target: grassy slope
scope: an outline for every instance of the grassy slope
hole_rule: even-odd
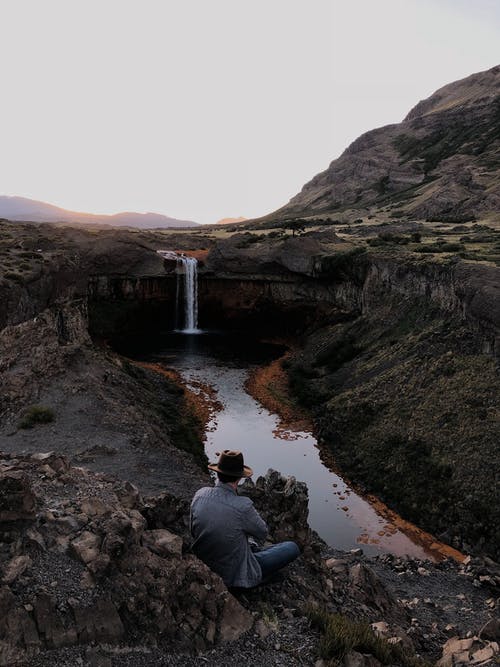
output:
[[[475,353],[469,333],[458,323],[426,311],[423,304],[417,304],[389,322],[363,319],[321,330],[310,338],[305,349],[289,366],[292,390],[316,413],[319,433],[344,471],[395,507],[405,517],[457,544],[463,541],[468,547],[481,549],[498,556],[499,548],[497,528],[500,523],[500,510],[494,499],[499,457],[497,441],[499,380],[493,359]]]

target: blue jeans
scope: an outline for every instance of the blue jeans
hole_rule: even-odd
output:
[[[268,547],[254,553],[254,555],[261,567],[263,579],[264,578],[282,568],[297,558],[300,554],[299,548],[295,542],[291,541],[286,541]]]

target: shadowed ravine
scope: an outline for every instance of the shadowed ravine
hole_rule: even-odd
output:
[[[245,383],[251,367],[269,360],[280,353],[280,348],[243,339],[239,336],[219,333],[207,333],[198,336],[167,334],[148,358],[177,370],[191,390],[198,393],[207,385],[215,390],[221,409],[215,413],[207,426],[206,453],[210,460],[216,459],[216,453],[224,449],[237,448],[244,451],[248,462],[254,469],[254,478],[273,468],[307,483],[309,490],[309,523],[329,545],[347,550],[360,546],[369,554],[384,552],[421,558],[435,557],[439,554],[415,541],[378,513],[369,502],[353,491],[343,479],[326,468],[321,459],[316,439],[310,432],[282,430],[278,416],[271,413],[245,391]]]

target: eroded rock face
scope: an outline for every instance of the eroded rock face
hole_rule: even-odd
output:
[[[256,274],[279,275],[285,273],[292,273],[313,276],[316,258],[324,252],[322,245],[318,240],[310,237],[289,237],[279,242],[270,243],[251,234],[245,233],[235,235],[220,241],[211,249],[206,262],[206,270],[220,274]]]
[[[221,580],[193,555],[184,552],[183,538],[165,528],[149,528],[141,511],[146,508],[139,494],[128,484],[72,467],[62,456],[5,457],[0,470],[0,488],[3,492],[2,503],[10,508],[0,520],[0,665],[6,667],[23,661],[41,650],[96,642],[112,644],[122,640],[194,650],[203,650],[219,642],[235,640],[253,625],[253,617],[229,593]],[[156,501],[149,502],[147,511],[161,521],[163,499],[159,499],[156,515],[152,507]]]
[[[0,450],[15,453],[21,451],[54,450],[99,471],[108,470],[125,480],[132,479],[143,492],[156,493],[167,484],[172,493],[184,488],[185,495],[191,495],[206,476],[192,458],[181,451],[184,443],[198,443],[199,457],[204,456],[199,425],[195,419],[183,417],[185,397],[176,383],[150,370],[134,367],[127,361],[106,349],[92,345],[88,331],[85,305],[67,300],[56,307],[43,310],[35,318],[0,331]],[[33,423],[31,428],[23,428],[24,415],[40,407],[53,416],[50,423]],[[139,490],[129,483],[120,498],[124,506],[131,507]],[[169,456],[157,457],[160,449]],[[11,499],[8,511],[16,506]],[[171,419],[166,414],[166,405]]]

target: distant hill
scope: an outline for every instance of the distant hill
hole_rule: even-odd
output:
[[[500,216],[500,65],[445,86],[414,107],[402,122],[369,131],[358,138],[323,172],[314,177],[290,202],[264,219],[323,216],[351,218],[384,211],[393,217],[458,221],[488,216]]]
[[[134,227],[143,229],[152,228],[189,227],[198,225],[198,223],[186,220],[181,220],[155,213],[122,212],[112,215],[100,215],[67,210],[44,202],[16,196],[0,196],[0,218],[17,221],[42,222],[60,222]]]
[[[247,218],[245,217],[229,217],[218,220],[216,224],[230,224],[234,223],[243,222],[247,220]]]

